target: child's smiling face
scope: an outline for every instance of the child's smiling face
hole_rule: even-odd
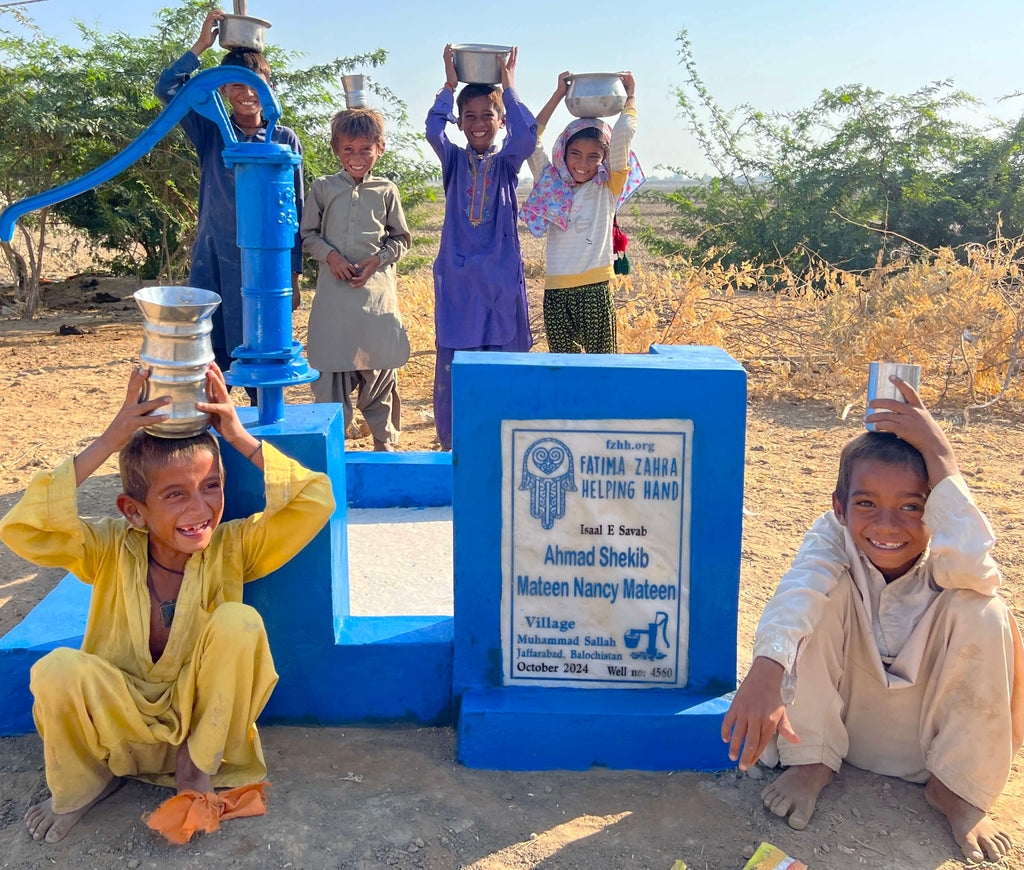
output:
[[[228,99],[236,123],[244,127],[257,126],[262,122],[261,105],[255,90],[245,83],[229,83],[221,87],[221,94]],[[260,78],[267,82],[266,76],[260,74]]]
[[[493,100],[487,96],[477,96],[467,99],[462,107],[458,122],[458,126],[466,136],[470,146],[479,153],[484,153],[492,147],[499,131],[504,125],[504,120]]]
[[[923,521],[924,508],[928,493],[928,484],[915,469],[907,465],[891,463],[872,458],[863,458],[856,461],[851,471],[849,493],[845,504],[841,503],[837,494],[833,493],[833,507],[839,521],[848,528],[855,543],[889,583],[906,573],[925,549],[931,536]]]
[[[364,137],[352,137],[343,135],[338,137],[334,147],[335,153],[344,168],[356,182],[360,182],[371,172],[374,165],[384,152],[384,143],[375,141]]]
[[[565,155],[566,165],[574,181],[579,184],[592,180],[597,174],[599,168],[605,157],[604,149],[596,140],[580,137],[573,140],[566,150]]]
[[[157,561],[172,568],[181,562],[181,557],[206,549],[222,517],[224,508],[223,475],[219,457],[203,449],[195,457],[177,456],[154,470],[144,503],[123,494],[118,498],[118,506],[133,525],[148,528],[150,552]]]

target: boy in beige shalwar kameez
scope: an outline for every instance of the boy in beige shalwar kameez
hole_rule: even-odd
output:
[[[396,372],[409,358],[410,346],[399,312],[396,288],[396,265],[411,243],[397,187],[389,180],[369,175],[375,162],[384,153],[383,120],[377,112],[367,109],[342,110],[332,120],[332,147],[343,167],[341,172],[314,181],[307,199],[300,226],[304,249],[320,262],[316,294],[309,320],[308,353],[310,364],[320,371],[320,378],[311,385],[317,403],[338,402],[344,405],[346,433],[354,416],[351,393],[357,392],[357,404],[372,432],[375,451],[392,451],[400,433],[400,406]]]
[[[780,760],[787,769],[761,792],[765,807],[798,829],[806,828],[820,792],[844,761],[868,770],[926,784],[926,799],[948,818],[955,838],[969,861],[998,860],[1013,847],[1008,834],[987,813],[1003,789],[1021,739],[1021,643],[1012,615],[997,594],[1001,575],[990,553],[994,540],[990,525],[973,502],[946,438],[911,387],[894,378],[907,402],[875,400],[868,420],[878,429],[852,440],[843,451],[832,511],[822,516],[805,537],[797,557],[764,610],[755,638],[754,661],[723,722],[722,738],[730,743],[730,757],[746,770],[763,753],[770,766]]]

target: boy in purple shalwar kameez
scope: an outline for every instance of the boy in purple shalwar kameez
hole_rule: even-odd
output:
[[[471,83],[460,92],[458,126],[467,137],[468,147],[460,148],[451,143],[444,132],[452,113],[457,78],[451,44],[443,50],[447,79],[426,119],[426,138],[441,160],[446,207],[439,254],[434,264],[436,357],[433,401],[438,439],[445,450],[452,448],[451,365],[455,350],[528,351],[532,346],[527,307],[524,271],[517,230],[517,191],[519,169],[536,147],[537,122],[513,89],[517,50],[514,46],[502,68],[502,88]],[[499,149],[494,143],[498,132],[507,122],[507,136]]]

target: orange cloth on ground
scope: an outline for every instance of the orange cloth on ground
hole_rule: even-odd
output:
[[[168,799],[152,813],[142,815],[149,828],[162,835],[171,843],[180,844],[188,843],[197,831],[211,833],[219,829],[221,820],[265,815],[267,800],[266,792],[272,784],[264,781],[259,783],[241,786],[221,793],[200,793],[194,790],[186,790]]]

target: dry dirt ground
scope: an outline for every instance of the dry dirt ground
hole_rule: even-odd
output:
[[[824,792],[810,829],[796,833],[764,812],[757,797],[770,773],[676,774],[608,771],[523,773],[468,770],[455,762],[454,734],[449,729],[272,727],[263,736],[274,786],[266,818],[229,822],[220,832],[176,848],[156,840],[139,818],[170,794],[134,781],[89,814],[65,842],[50,847],[30,841],[20,820],[28,807],[45,794],[41,742],[35,735],[0,739],[0,868],[67,866],[110,868],[225,866],[323,868],[665,868],[682,858],[690,868],[740,868],[758,841],[771,841],[815,868],[951,868],[964,866],[943,820],[925,803],[923,788],[846,768]],[[0,513],[15,503],[33,472],[54,465],[97,435],[118,406],[129,367],[139,351],[141,334],[130,280],[83,277],[47,289],[45,311],[34,321],[0,319]],[[815,516],[827,507],[839,448],[861,426],[857,420],[839,421],[828,403],[752,403],[749,410],[738,662],[745,672],[757,616]],[[1019,497],[1024,449],[1020,420],[997,408],[966,431],[951,430],[964,472],[999,536],[998,555],[1006,576],[1006,598],[1021,619],[1024,602],[1024,511]],[[60,578],[61,571],[33,568],[0,546],[0,636],[16,624]],[[404,449],[431,449],[433,434],[425,386],[406,388]],[[110,513],[118,488],[114,467],[110,463],[82,487],[82,511],[90,516]],[[1024,841],[1024,780],[1019,763],[995,811],[1018,841]],[[307,298],[295,322],[301,339],[310,304]],[[1024,868],[1022,853],[1014,853],[1002,866]],[[58,335],[61,325],[77,325],[85,334]],[[288,401],[308,401],[308,388],[301,388]]]

